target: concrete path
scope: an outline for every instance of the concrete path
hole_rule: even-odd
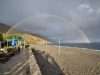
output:
[[[4,64],[1,64],[0,62],[0,75],[30,75],[30,71],[29,58],[29,50],[27,49],[23,50],[20,50],[22,51],[18,54],[12,57],[11,58],[9,61]]]

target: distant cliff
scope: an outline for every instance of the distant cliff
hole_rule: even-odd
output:
[[[0,24],[0,33],[3,34],[1,33],[6,33],[11,27],[8,25],[1,23]]]
[[[12,33],[11,31],[11,34],[15,34],[21,36],[22,38],[25,37],[27,41],[28,40],[30,43],[39,44],[45,44],[49,41],[43,39],[41,36],[35,34],[31,34],[31,33],[26,34],[23,32],[24,33],[20,32],[22,33],[19,32],[18,34],[14,33],[14,31],[17,32],[15,28]],[[4,39],[7,35],[8,34],[5,34],[11,27],[8,25],[1,23],[0,24],[0,34],[3,34]],[[10,34],[9,33],[9,35],[10,35]]]
[[[26,41],[27,39],[30,43],[39,44],[47,44],[48,42],[48,41],[41,37],[37,35],[33,34],[34,35],[30,34],[20,34],[21,36],[26,38]]]

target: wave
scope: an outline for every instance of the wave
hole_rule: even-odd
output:
[[[98,50],[86,48],[74,47],[64,46],[60,46],[66,48],[71,48],[80,49],[92,51],[100,51],[100,50]]]
[[[93,49],[85,48],[75,47],[65,46],[61,46],[59,47],[66,48],[71,48],[80,49],[92,51],[100,51],[99,49]],[[56,45],[54,46],[58,47],[60,46]]]

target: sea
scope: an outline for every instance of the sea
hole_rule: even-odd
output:
[[[70,48],[74,48],[87,49],[85,50],[89,49],[88,50],[96,51],[100,51],[100,43],[61,43],[60,46],[63,47]],[[48,44],[50,45],[54,45],[59,46],[59,44],[55,43],[57,44]]]
[[[100,51],[100,43],[61,43],[61,46],[67,47],[80,48],[92,50],[96,51]]]

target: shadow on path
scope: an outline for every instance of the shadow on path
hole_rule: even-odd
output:
[[[42,75],[64,75],[64,74],[61,70],[60,68],[52,57],[48,54],[44,52],[42,52],[38,50],[35,50],[34,48],[33,52],[35,56],[37,62],[40,68]]]

